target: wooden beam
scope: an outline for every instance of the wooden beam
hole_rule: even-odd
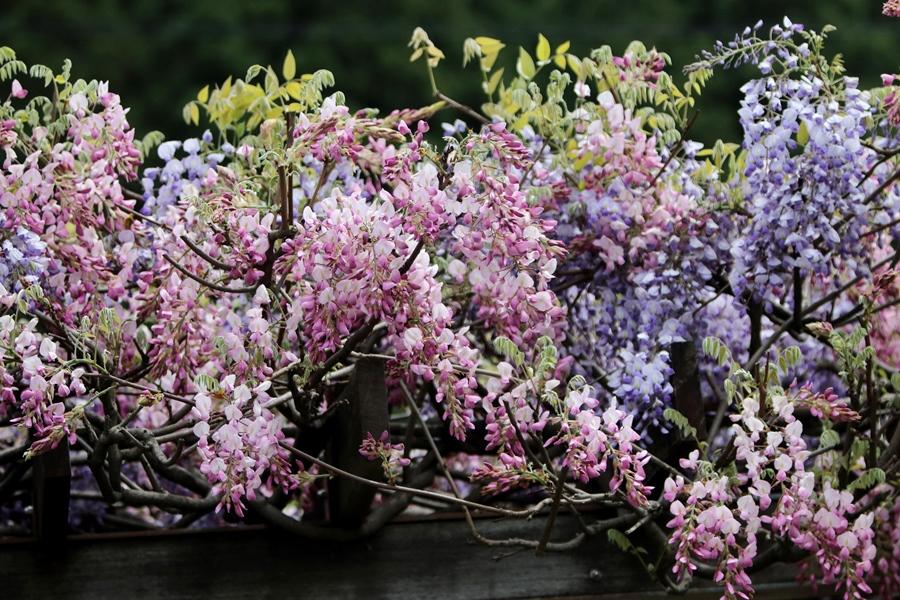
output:
[[[706,439],[705,410],[701,390],[696,345],[692,340],[681,342],[676,342],[671,345],[670,352],[671,364],[674,372],[672,380],[673,392],[673,407],[684,415],[692,426],[697,429],[698,436],[700,440]]]
[[[426,598],[430,600],[531,599],[626,600],[670,598],[631,556],[615,548],[602,535],[590,539],[575,551],[537,555],[531,551],[488,547],[472,542],[466,522],[458,518],[451,520],[390,524],[374,538],[343,544],[305,541],[276,531],[248,528],[175,534],[145,533],[88,538],[70,537],[65,553],[54,552],[52,546],[30,543],[0,544],[0,576],[4,598],[23,600],[62,598],[69,600],[93,600],[97,598],[137,597],[143,600],[187,600],[197,598],[224,600],[255,600],[259,598]],[[753,575],[758,600],[814,598],[814,592],[795,583],[796,568],[780,564]],[[513,521],[486,519],[479,521],[480,532],[492,538],[517,536],[538,539],[546,521],[538,516],[532,520]],[[685,598],[701,600],[719,599],[721,587],[700,579]],[[559,515],[556,532],[561,538],[580,531],[571,515]]]
[[[356,362],[353,375],[343,395],[349,403],[338,410],[333,419],[334,427],[326,449],[327,462],[352,473],[369,479],[384,480],[380,463],[368,460],[359,454],[359,447],[366,434],[370,432],[376,437],[389,428],[389,419],[383,359],[364,358]],[[374,488],[343,478],[332,478],[328,483],[329,518],[332,523],[342,527],[355,528],[361,525],[370,508],[375,492]]]
[[[33,520],[35,536],[46,541],[55,541],[65,538],[68,528],[71,473],[68,441],[64,438],[57,447],[34,457],[33,476],[33,505],[34,509]]]

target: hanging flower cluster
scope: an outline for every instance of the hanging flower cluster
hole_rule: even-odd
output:
[[[715,580],[724,582],[726,598],[747,597],[752,594],[752,584],[746,569],[752,565],[761,543],[760,534],[764,527],[781,538],[789,540],[815,557],[815,566],[822,581],[844,587],[849,598],[872,592],[866,581],[876,555],[871,513],[860,514],[851,492],[836,490],[826,473],[822,484],[818,484],[816,472],[806,467],[810,454],[803,433],[803,425],[794,412],[804,408],[819,418],[834,423],[858,420],[860,416],[846,407],[832,394],[812,394],[807,386],[773,394],[764,408],[757,393],[741,399],[741,414],[733,416],[735,458],[744,465],[736,479],[720,474],[711,463],[699,461],[698,450],[681,461],[681,467],[698,474],[692,482],[680,477],[667,479],[665,489],[673,518],[667,525],[674,529],[672,543],[676,545],[676,574],[682,576],[698,568],[694,560],[714,564]]]

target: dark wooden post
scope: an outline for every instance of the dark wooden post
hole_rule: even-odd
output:
[[[672,344],[670,351],[671,364],[674,372],[672,380],[673,392],[673,407],[684,415],[692,426],[697,430],[699,440],[706,439],[705,413],[701,391],[696,345],[692,340],[681,342],[676,342]]]
[[[33,501],[34,513],[33,518],[35,535],[43,540],[49,541],[60,540],[66,536],[68,525],[71,473],[68,441],[64,438],[56,448],[34,457],[33,474]]]
[[[330,463],[349,472],[371,479],[380,480],[384,477],[380,463],[368,460],[359,454],[359,447],[364,436],[370,431],[376,437],[389,428],[389,424],[384,364],[382,359],[364,358],[356,362],[353,375],[344,393],[348,405],[340,408],[334,418],[334,431],[328,443],[326,452]],[[341,526],[358,527],[366,516],[374,496],[374,489],[363,484],[341,478],[332,478],[328,484],[330,521]]]

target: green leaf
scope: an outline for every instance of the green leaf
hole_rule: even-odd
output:
[[[197,377],[195,382],[198,387],[208,392],[214,391],[219,389],[219,381],[210,376],[205,374],[199,374]]]
[[[503,336],[497,336],[493,341],[494,348],[498,353],[511,360],[519,368],[524,362],[524,354],[520,351],[512,340]]]
[[[826,429],[821,433],[819,447],[822,448],[833,446],[840,442],[840,436],[835,430],[831,429]]]
[[[586,386],[587,382],[585,378],[581,375],[575,375],[568,381],[567,388],[570,390],[579,390]]]
[[[207,102],[209,95],[209,87],[210,86],[206,85],[198,92],[197,96],[197,100],[202,103]]]
[[[534,76],[536,71],[534,62],[530,55],[524,48],[520,47],[520,53],[516,65],[517,73],[526,80],[531,80]]]
[[[193,120],[192,116],[195,104],[194,102],[190,102],[183,107],[182,115],[184,120],[187,124],[191,124]]]
[[[861,475],[852,481],[848,487],[848,491],[865,490],[884,482],[886,478],[885,472],[879,468],[873,468],[866,471]]]
[[[557,364],[557,349],[549,338],[543,337],[538,340],[537,344],[540,348],[540,357],[538,365],[538,370],[541,374],[554,370]],[[547,341],[542,344],[543,340]]]
[[[296,74],[296,65],[295,58],[291,50],[288,50],[283,63],[282,69],[282,73],[285,80],[290,80],[294,78]]]
[[[786,371],[800,363],[802,359],[802,352],[798,346],[790,346],[782,351],[779,361],[783,360],[784,366],[781,371]]]
[[[263,70],[263,67],[260,65],[252,65],[248,69],[244,79],[248,83],[252,82]]]
[[[615,529],[608,529],[607,534],[608,540],[617,546],[621,551],[628,552],[634,552],[634,546],[628,538],[621,532]]]
[[[663,417],[678,428],[684,436],[696,439],[697,435],[697,430],[693,427],[685,416],[677,410],[673,408],[668,408],[664,410]]]
[[[37,64],[31,66],[29,73],[30,76],[36,79],[44,79],[44,85],[47,86],[53,81],[54,77],[52,70],[43,65]]]
[[[143,157],[146,157],[152,149],[158,146],[165,138],[162,132],[154,130],[147,133],[140,142],[139,149]]]
[[[726,399],[730,404],[735,394],[736,389],[734,381],[730,379],[724,379],[723,386],[726,393]]]
[[[11,48],[7,46],[2,46],[0,49],[0,64],[16,59],[16,55],[15,51]]]
[[[716,360],[720,365],[724,366],[731,361],[731,355],[730,351],[722,341],[714,337],[706,337],[704,340],[702,345],[703,351],[706,355]]]
[[[546,37],[542,34],[539,34],[537,47],[536,48],[536,56],[539,62],[543,62],[549,60],[551,53],[551,49],[550,44]]]

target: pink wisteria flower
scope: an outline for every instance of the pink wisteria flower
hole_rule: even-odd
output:
[[[28,90],[24,88],[18,80],[19,79],[14,79],[11,85],[11,95],[13,98],[22,99],[26,98],[28,94]]]
[[[396,444],[391,444],[388,432],[384,431],[376,440],[370,431],[360,444],[359,453],[369,461],[380,461],[386,480],[391,484],[396,483],[401,476],[403,469],[411,464],[411,460],[404,455],[404,444],[400,443]]]
[[[693,481],[670,477],[664,485],[665,499],[670,501],[672,544],[676,546],[674,573],[680,577],[697,570],[696,561],[712,564],[716,571],[715,579],[725,586],[724,598],[750,598],[754,592],[748,570],[759,551],[759,533],[767,530],[810,552],[823,582],[844,588],[846,598],[857,598],[871,591],[866,580],[876,555],[871,512],[854,516],[859,510],[851,492],[835,490],[827,474],[819,475],[806,467],[810,454],[803,436],[803,424],[794,415],[795,409],[803,407],[815,412],[820,418],[834,421],[859,419],[859,415],[842,405],[834,393],[814,394],[807,386],[791,393],[771,396],[770,416],[764,418],[758,396],[751,395],[741,399],[741,414],[733,416],[735,456],[741,466],[735,478],[716,473],[712,464],[700,461],[697,450],[681,462],[682,468],[698,473]]]

